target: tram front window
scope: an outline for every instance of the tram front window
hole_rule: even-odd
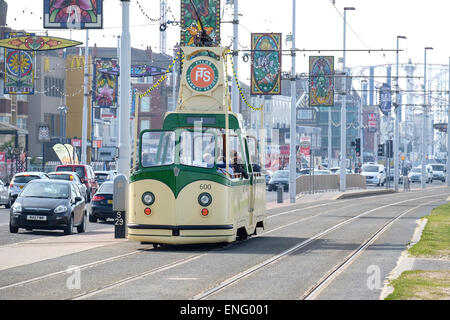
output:
[[[180,164],[188,166],[198,167],[205,168],[213,168],[215,164],[216,154],[216,136],[212,133],[185,131],[181,133],[180,146]]]
[[[145,132],[142,137],[141,163],[143,167],[150,168],[148,167],[165,166],[174,164],[175,158],[175,133],[171,131],[162,131],[158,132]]]

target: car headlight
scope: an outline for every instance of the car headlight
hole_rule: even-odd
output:
[[[61,213],[67,212],[68,208],[66,206],[60,205],[59,206],[55,208],[54,213],[58,214]]]
[[[148,206],[152,205],[155,201],[155,197],[153,193],[151,192],[147,192],[142,195],[142,202],[147,206]]]
[[[208,193],[201,193],[198,198],[198,202],[201,206],[205,207],[209,206],[212,202],[212,196]]]
[[[21,213],[22,209],[22,205],[21,204],[16,202],[17,203],[14,203],[12,207],[13,213]]]

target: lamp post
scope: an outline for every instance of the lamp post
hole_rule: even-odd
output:
[[[396,115],[394,129],[394,188],[397,193],[399,189],[399,147],[400,143],[399,134],[399,120],[401,116],[401,109],[399,95],[399,40],[407,38],[404,36],[397,36],[397,40],[396,63],[396,98],[395,109]]]
[[[422,137],[422,164],[421,181],[422,189],[426,188],[425,174],[426,170],[426,154],[425,135],[426,130],[427,108],[426,89],[427,81],[427,77],[426,79],[427,71],[427,50],[433,50],[433,48],[431,47],[425,47],[424,52],[424,89],[423,106],[424,108],[422,118],[423,118]]]
[[[130,173],[131,157],[130,144],[131,146],[130,131],[130,104],[131,62],[131,39],[129,26],[130,24],[130,0],[121,0],[122,8],[122,30],[120,51],[120,66],[121,70],[120,85],[120,106],[119,141],[118,172],[129,178]]]
[[[342,105],[341,110],[341,146],[340,151],[341,155],[340,156],[341,160],[340,167],[340,191],[345,193],[346,187],[346,156],[347,150],[346,131],[346,117],[347,81],[346,58],[346,16],[347,11],[352,11],[356,9],[353,7],[344,7],[344,21],[343,44],[343,71],[345,75],[344,80],[344,92]]]
[[[290,172],[289,181],[290,203],[296,203],[296,138],[297,137],[296,132],[297,119],[296,118],[296,101],[297,103],[296,94],[296,65],[295,61],[296,55],[295,49],[296,43],[296,0],[293,0],[292,39],[292,49],[291,53],[292,57],[291,84],[291,112],[290,135],[290,153],[289,170]]]
[[[448,101],[448,112],[447,131],[447,176],[446,178],[447,182],[447,186],[450,187],[450,141],[450,57],[449,59],[449,81],[448,88],[449,92]]]

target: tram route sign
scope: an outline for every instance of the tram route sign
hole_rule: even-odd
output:
[[[186,79],[189,86],[194,90],[200,92],[204,92],[212,90],[217,84],[219,79],[219,73],[217,67],[211,61],[201,59],[201,60],[196,61],[191,65],[187,71],[186,75]]]
[[[114,178],[113,197],[113,208],[115,220],[115,239],[121,239],[126,238],[126,224],[127,226],[126,215],[127,198],[128,188],[128,181],[126,175],[119,175]]]

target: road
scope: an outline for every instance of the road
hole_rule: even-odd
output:
[[[8,210],[0,209],[0,256],[10,254],[11,260],[0,260],[0,299],[129,299],[170,300],[201,299],[246,300],[348,299],[378,299],[385,280],[390,272],[395,268],[398,258],[411,239],[416,226],[416,220],[429,213],[431,209],[445,202],[449,196],[450,189],[443,186],[432,186],[423,191],[417,189],[410,192],[354,199],[333,201],[329,200],[302,204],[269,210],[267,228],[248,240],[227,245],[164,246],[157,249],[134,242],[113,240],[113,227],[112,223],[88,224],[88,233],[62,236],[62,232],[28,232],[21,230],[19,234],[11,235],[5,222],[8,218]],[[13,250],[29,252],[21,261],[17,261]],[[73,266],[77,267],[74,272],[67,269]]]

